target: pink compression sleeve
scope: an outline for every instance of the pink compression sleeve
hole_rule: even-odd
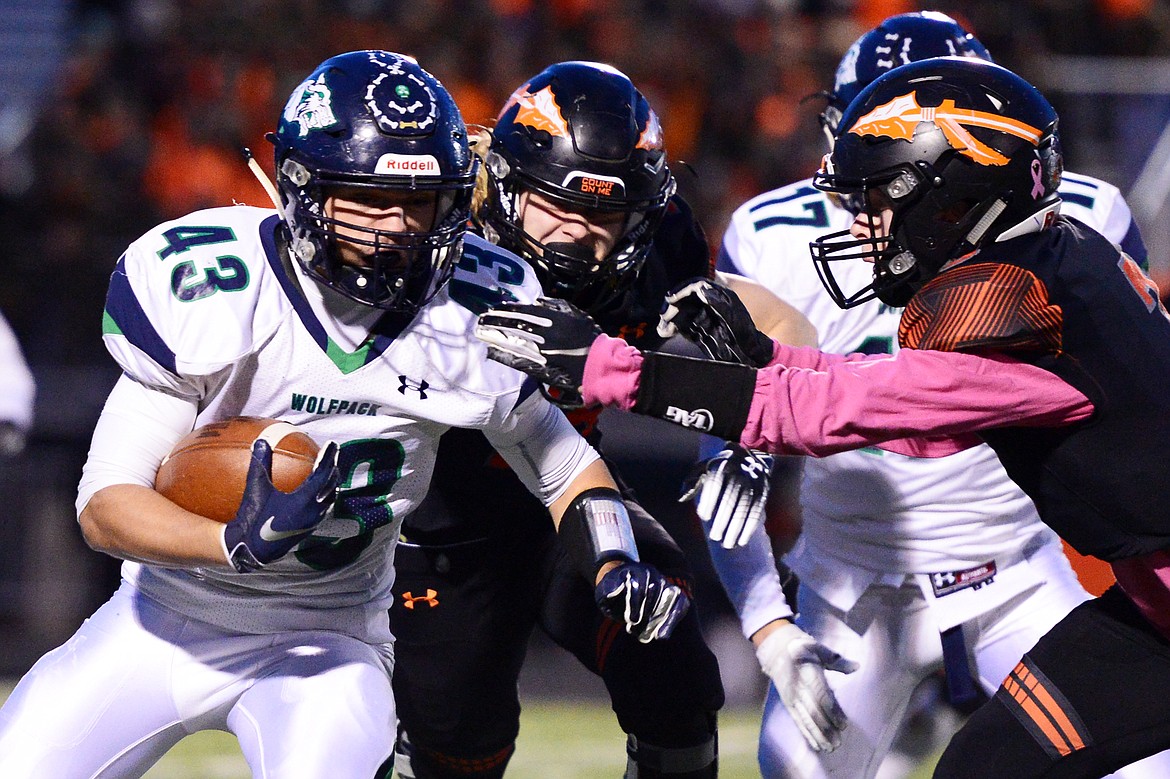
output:
[[[918,456],[942,456],[979,443],[974,431],[1007,425],[1050,426],[1067,424],[1089,417],[1094,407],[1084,395],[1049,371],[1005,357],[924,350],[903,350],[894,356],[830,355],[810,349],[779,348],[776,357],[791,360],[793,365],[775,364],[758,372],[754,399],[740,443],[778,453],[820,456],[871,445]]]

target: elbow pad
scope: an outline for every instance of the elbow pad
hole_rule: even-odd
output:
[[[633,410],[638,413],[665,419],[685,427],[733,441],[739,441],[747,420],[755,389],[756,370],[745,365],[704,360],[653,352],[644,352],[638,391]]]
[[[576,496],[562,517],[559,528],[559,536],[571,561],[592,586],[600,567],[610,561],[619,560],[637,562],[639,558],[627,509],[620,493],[611,488],[598,487],[586,490]]]

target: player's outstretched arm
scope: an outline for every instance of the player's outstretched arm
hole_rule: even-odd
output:
[[[595,601],[604,615],[623,625],[626,632],[637,637],[643,643],[668,638],[691,604],[687,595],[653,566],[640,561],[626,506],[603,462],[598,459],[579,474],[565,494],[550,506],[561,540],[569,556],[583,576],[595,585]]]
[[[586,405],[604,405],[656,417],[728,439],[739,439],[747,418],[755,385],[755,370],[743,365],[702,360],[652,352],[643,353],[623,340],[604,335],[586,313],[563,301],[542,299],[533,304],[506,303],[481,314],[474,334],[488,345],[488,357],[522,371],[546,384],[580,392]],[[722,389],[714,394],[711,387]]]

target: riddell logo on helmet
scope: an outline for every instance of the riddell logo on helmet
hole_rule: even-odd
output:
[[[623,195],[625,191],[624,183],[621,178],[588,174],[577,170],[567,175],[562,185],[566,188],[572,188],[584,194],[595,195],[608,198]]]
[[[1027,124],[996,113],[956,107],[953,99],[944,100],[938,107],[922,107],[917,101],[917,94],[912,92],[895,98],[877,107],[858,119],[848,132],[863,136],[870,135],[912,141],[921,123],[931,123],[941,130],[950,145],[963,155],[984,166],[1001,166],[1009,163],[1009,158],[974,137],[965,127],[972,126],[1003,132],[1023,139],[1036,146],[1042,135],[1041,131]]]
[[[433,155],[408,155],[389,153],[382,155],[378,160],[374,170],[374,174],[434,175],[438,175],[441,171],[438,160]]]

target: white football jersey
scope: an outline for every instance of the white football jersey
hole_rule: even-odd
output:
[[[941,459],[915,459],[871,448],[805,461],[801,491],[804,525],[802,536],[785,560],[799,577],[838,608],[848,609],[871,583],[888,580],[893,585],[905,574],[961,574],[996,559],[1001,567],[1018,558],[1025,545],[1041,534],[1056,536],[1041,523],[1029,498],[1010,480],[989,446],[981,446]],[[759,195],[737,209],[725,234],[717,267],[752,278],[803,312],[817,329],[822,350],[834,353],[892,353],[897,350],[897,329],[902,311],[875,300],[843,311],[825,293],[810,256],[809,243],[828,233],[847,229],[854,218],[805,180]],[[1067,197],[1061,211],[1090,225],[1120,245],[1130,229],[1130,211],[1114,186],[1073,174],[1066,176],[1060,192]],[[872,267],[861,261],[835,263],[834,270],[844,289],[858,289],[871,281]],[[947,598],[957,606],[962,598]]]
[[[198,404],[197,426],[238,415],[278,418],[293,423],[320,443],[339,442],[340,492],[330,517],[288,555],[257,572],[238,574],[225,569],[179,570],[126,562],[123,575],[163,605],[213,624],[248,634],[301,629],[337,630],[374,642],[389,640],[386,613],[391,600],[393,550],[403,517],[417,506],[427,491],[440,434],[452,426],[481,429],[503,452],[525,450],[513,465],[538,494],[554,482],[564,485],[565,462],[539,470],[553,442],[580,438],[523,374],[487,359],[485,346],[471,335],[477,314],[492,300],[534,300],[540,285],[523,261],[470,235],[454,277],[412,321],[394,328],[378,323],[381,312],[351,302],[319,285],[277,251],[274,239],[277,216],[270,210],[238,206],[201,211],[158,226],[133,243],[119,261],[112,278],[103,331],[107,347],[128,376],[144,385]],[[568,447],[580,461],[595,457],[583,441]],[[103,486],[83,477],[83,495]]]

